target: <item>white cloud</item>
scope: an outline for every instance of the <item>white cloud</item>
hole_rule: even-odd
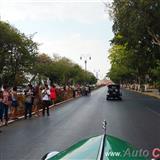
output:
[[[100,22],[105,23],[108,16],[105,12],[105,7],[101,0],[82,0],[81,2],[78,0],[74,1],[64,0],[57,1],[51,0],[8,0],[0,0],[0,13],[2,17],[2,20],[7,20],[13,24],[17,25],[16,24],[21,22],[21,26],[23,26],[23,22],[34,23],[42,22],[47,23],[50,21],[56,21],[57,24],[60,21],[78,22],[86,24],[99,24]],[[99,39],[91,39],[91,37],[87,37],[87,39],[82,38],[81,34],[86,32],[82,31],[82,33],[74,33],[70,34],[65,33],[65,35],[59,39],[48,39],[52,36],[46,34],[46,36],[40,34],[40,33],[35,36],[35,40],[42,44],[39,48],[41,52],[48,53],[51,57],[53,53],[58,53],[62,56],[65,56],[73,60],[78,63],[83,67],[84,65],[83,61],[80,61],[80,56],[83,54],[89,54],[92,58],[92,60],[88,62],[88,69],[93,72],[95,70],[99,70],[99,68],[104,75],[109,68],[109,63],[107,60],[107,51],[109,46],[105,40]],[[26,32],[25,27],[22,27]],[[107,0],[108,3],[111,0]],[[107,27],[105,31],[107,32]],[[35,31],[33,29],[33,34]],[[107,33],[103,33],[106,35]],[[52,30],[51,28],[48,29]]]
[[[12,21],[29,20],[27,19],[38,20],[36,21],[41,20],[45,21],[49,19],[57,20],[62,21],[67,20],[71,20],[78,21],[84,23],[93,23],[93,22],[102,20],[107,17],[106,16],[104,11],[105,9],[104,4],[100,1],[96,0],[84,1],[73,1],[75,2],[69,1],[37,1],[33,0],[28,1],[20,0],[22,1],[6,0],[1,0],[1,4],[0,2],[1,8],[1,15],[4,20]],[[102,5],[104,8],[104,10],[102,10]]]

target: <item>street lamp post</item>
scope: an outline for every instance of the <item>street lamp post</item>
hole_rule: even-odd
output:
[[[80,58],[80,60],[83,60],[84,58],[85,67],[85,71],[87,71],[87,60],[91,60],[91,56],[86,55],[82,55]]]
[[[94,69],[94,70],[97,80],[99,77],[100,70],[98,69],[99,70]]]

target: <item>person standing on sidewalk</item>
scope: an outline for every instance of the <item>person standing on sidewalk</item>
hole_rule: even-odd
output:
[[[17,87],[15,87],[17,86],[13,87],[13,89],[11,93],[12,102],[11,105],[12,109],[12,113],[13,119],[16,119],[17,117],[16,118],[17,114],[18,101],[17,94]]]
[[[0,91],[0,126],[3,125],[3,113],[4,109],[3,98],[3,93],[4,92]],[[0,134],[2,132],[0,129]]]
[[[3,101],[3,93],[4,92],[0,91],[0,126],[3,125],[3,112],[4,108]],[[0,129],[0,134],[2,132]]]
[[[45,87],[42,91],[42,98],[43,112],[42,113],[44,117],[45,115],[45,110],[47,107],[47,116],[49,116],[49,108],[51,100],[50,97],[50,89],[49,89],[47,84],[45,84]]]
[[[4,110],[3,97],[3,93],[4,92],[0,91],[0,126],[3,125],[3,116]]]
[[[50,89],[50,96],[52,103],[52,105],[54,105],[56,98],[56,92],[55,85],[53,84]]]
[[[9,120],[8,116],[8,113],[9,103],[10,105],[9,101],[10,93],[9,93],[7,85],[4,85],[3,88],[4,89],[3,93],[3,97],[4,111],[5,125],[8,125],[8,118]]]
[[[29,118],[33,117],[32,116],[32,111],[33,97],[33,91],[32,86],[33,85],[29,84],[27,90],[25,92],[25,97],[26,95],[25,100],[25,119],[27,119],[27,116],[29,112]]]
[[[42,103],[41,100],[42,99],[40,87],[41,86],[37,85],[34,90],[34,96],[33,105],[36,116],[38,116],[39,118],[40,114],[39,110],[40,108]]]

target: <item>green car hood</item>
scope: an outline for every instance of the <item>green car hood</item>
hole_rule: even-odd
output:
[[[49,160],[57,160],[61,159],[66,160],[101,160],[99,159],[108,160],[148,160],[150,159],[146,157],[142,157],[142,155],[138,154],[138,150],[136,148],[124,141],[109,135],[106,136],[105,141],[103,141],[104,139],[104,135],[102,135],[100,136],[92,137],[81,141],[73,145],[67,149],[63,151],[48,159]],[[104,145],[104,149],[101,148],[103,148],[102,146]]]

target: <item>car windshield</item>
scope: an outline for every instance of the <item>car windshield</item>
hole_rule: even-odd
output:
[[[69,160],[73,158],[78,159],[101,159],[100,150],[110,160],[115,159],[140,160],[141,158],[160,159],[160,23],[160,0],[44,0],[0,0],[0,160],[37,160],[44,156],[46,160],[48,155],[53,156],[57,154],[67,156]],[[101,140],[104,135],[108,136],[105,148]],[[87,139],[92,143],[79,143]]]
[[[119,86],[117,86],[111,85],[113,86],[108,86],[108,88],[115,89],[119,89]]]

